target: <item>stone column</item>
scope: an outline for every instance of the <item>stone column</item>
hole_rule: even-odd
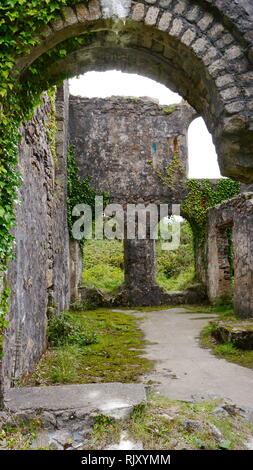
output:
[[[218,227],[214,224],[209,224],[208,253],[208,293],[210,301],[213,302],[221,298],[231,298],[232,293],[231,274],[231,269],[229,259],[229,245],[227,231],[228,226]]]
[[[246,209],[244,214],[243,210],[235,220],[234,231],[234,305],[236,314],[241,318],[253,318],[253,229],[253,214],[248,213],[246,216]],[[251,204],[249,200],[247,204]]]
[[[74,240],[70,240],[69,245],[69,253],[70,285],[70,299],[71,303],[75,302],[80,300],[79,285],[82,278],[82,252],[79,241]]]
[[[150,305],[157,303],[157,291],[159,288],[155,283],[155,274],[156,270],[155,261],[155,240],[150,238],[149,229],[148,231],[147,238],[143,239],[138,239],[137,234],[135,239],[129,239],[125,238],[124,243],[124,274],[125,278],[124,289],[128,304],[133,306]]]
[[[124,264],[125,284],[128,289],[133,289],[137,290],[150,289],[155,283],[155,240],[148,239],[140,240],[134,239],[136,240],[124,240]]]

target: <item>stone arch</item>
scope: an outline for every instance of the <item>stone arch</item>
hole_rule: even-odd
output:
[[[18,59],[16,65],[22,79],[29,80],[29,66],[45,53],[68,38],[87,33],[92,33],[86,47],[82,47],[70,53],[64,58],[45,68],[47,73],[55,82],[64,73],[69,76],[89,70],[103,70],[114,67],[127,71],[135,71],[154,78],[180,93],[203,117],[213,138],[217,151],[222,174],[246,182],[253,181],[252,149],[253,141],[253,88],[249,86],[253,77],[251,61],[252,57],[252,35],[250,31],[250,5],[247,1],[244,8],[238,7],[241,17],[236,19],[231,7],[215,7],[213,1],[164,0],[135,2],[130,0],[115,2],[92,0],[87,4],[80,4],[63,9],[58,18],[37,34],[38,43],[29,54]]]

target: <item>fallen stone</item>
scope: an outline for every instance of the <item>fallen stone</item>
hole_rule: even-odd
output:
[[[48,432],[45,430],[41,430],[43,431],[40,431],[35,439],[32,443],[30,447],[32,449],[42,449],[49,448],[50,446],[50,440]]]
[[[236,323],[231,321],[232,322],[218,322],[215,324],[215,328],[212,332],[212,336],[220,343],[225,343],[230,342],[236,347],[243,350],[253,350],[253,322],[240,322]]]
[[[219,406],[221,407],[217,407],[213,412],[213,414],[218,415],[216,416],[223,415],[228,415],[228,412],[222,407],[224,406]]]
[[[224,440],[224,437],[220,430],[213,424],[211,423],[209,423],[209,426],[211,430],[212,437],[218,442],[220,442]]]
[[[200,430],[203,426],[203,422],[197,420],[189,419],[185,419],[183,422],[183,424],[184,428],[188,431],[193,431]]]
[[[55,432],[50,434],[50,442],[56,442],[56,443],[61,445],[64,448],[69,447],[73,442],[73,438],[71,433],[67,430],[59,430]]]

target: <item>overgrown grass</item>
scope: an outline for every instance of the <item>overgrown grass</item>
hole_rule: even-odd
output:
[[[148,404],[141,404],[136,406],[129,420],[120,423],[113,420],[106,422],[102,419],[99,419],[95,427],[89,449],[102,449],[106,446],[119,441],[121,432],[126,431],[132,441],[142,441],[145,450],[204,449],[212,450],[219,449],[245,449],[245,443],[251,438],[253,430],[253,426],[243,419],[237,411],[234,415],[223,414],[217,415],[213,412],[220,404],[219,400],[195,403],[186,403],[175,401],[155,395],[151,395],[148,400]],[[221,440],[217,440],[214,435],[212,425],[215,425],[222,434]],[[194,420],[197,424],[196,428],[189,429],[185,424],[186,420]]]
[[[41,427],[41,422],[39,418],[38,419],[26,420],[19,418],[12,417],[11,422],[7,424],[0,421],[0,449],[9,450],[27,450],[30,446],[34,439],[36,438],[37,434]]]
[[[83,284],[89,287],[94,286],[105,292],[115,292],[122,284],[124,280],[123,263],[123,241],[111,240],[104,240],[87,240],[84,245],[84,261]],[[177,250],[171,251],[163,250],[160,241],[157,241],[156,247],[157,263],[157,283],[167,290],[182,290],[192,284],[194,279],[194,262],[192,233],[188,223],[184,222],[181,226],[181,241],[180,246]]]
[[[105,292],[112,292],[118,289],[123,282],[124,278],[123,267],[123,245],[122,241],[114,240],[88,240],[85,242],[83,251],[84,261],[83,284],[89,287],[94,286]]]
[[[213,329],[215,326],[210,323],[207,327],[202,330],[200,337],[200,341],[203,346],[210,349],[217,357],[220,357],[248,368],[253,369],[253,350],[242,350],[237,348],[230,342],[222,344],[218,344],[216,340],[213,338],[212,333]]]
[[[43,357],[31,375],[23,378],[21,385],[40,385],[107,382],[137,382],[140,375],[152,369],[153,363],[142,356],[145,344],[143,334],[137,324],[138,319],[131,314],[111,311],[106,309],[99,309],[82,312],[68,312],[67,317],[67,322],[72,324],[74,331],[78,330],[78,335],[71,337],[69,341],[62,341],[62,324],[59,330],[59,341],[56,341],[57,329],[53,330],[53,344]],[[85,338],[82,342],[82,333]]]
[[[234,308],[232,304],[228,303],[224,304],[220,302],[215,303],[217,304],[211,305],[190,306],[186,306],[187,310],[187,312],[182,312],[185,313],[204,313],[215,314],[219,317],[216,319],[223,320],[236,320],[236,318]]]

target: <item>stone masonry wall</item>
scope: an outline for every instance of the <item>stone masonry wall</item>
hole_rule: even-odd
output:
[[[69,283],[68,234],[66,222],[66,150],[65,137],[62,133],[61,148],[58,141],[56,156],[52,156],[49,134],[54,116],[50,99],[44,94],[43,103],[36,111],[32,120],[21,127],[22,140],[20,144],[19,163],[19,168],[22,178],[22,184],[19,190],[20,203],[16,206],[16,227],[14,231],[16,242],[16,257],[10,264],[8,275],[8,281],[12,292],[9,318],[11,326],[6,330],[5,351],[3,363],[6,386],[13,385],[20,375],[31,370],[32,366],[37,362],[46,347],[46,337],[47,315],[48,309],[61,310],[68,306],[69,298]],[[64,107],[59,99],[56,119],[58,127],[63,129]]]
[[[142,0],[138,1],[124,0],[109,2],[105,0],[90,0],[90,1],[62,9],[57,18],[36,34],[38,41],[30,51],[17,59],[16,67],[21,76],[25,74],[29,75],[29,65],[57,44],[71,37],[88,32],[87,41],[78,45],[73,51],[56,61],[45,63],[45,75],[54,81],[63,75],[74,76],[91,70],[106,70],[114,68],[129,72],[139,73],[157,80],[178,92],[202,115],[215,142],[222,174],[249,183],[253,181],[252,151],[253,135],[252,121],[253,115],[252,63],[253,59],[253,24],[251,0]]]
[[[107,99],[92,99],[70,96],[70,112],[69,129],[70,143],[75,146],[75,154],[81,177],[92,176],[91,182],[98,192],[107,191],[110,195],[111,201],[122,203],[154,202],[179,203],[183,199],[187,168],[187,131],[190,124],[197,114],[186,102],[171,107],[160,106],[150,99],[143,99],[114,97]],[[165,168],[172,165],[176,166],[172,178],[171,189],[164,185],[155,172],[165,175]]]
[[[197,114],[187,103],[183,102],[179,105],[165,106],[160,106],[149,98],[127,98],[113,97],[109,99],[89,99],[71,96],[70,101],[69,140],[75,149],[75,155],[81,177],[91,176],[91,183],[100,194],[104,191],[109,193],[111,202],[121,203],[125,207],[126,203],[143,203],[147,205],[151,203],[168,203],[170,214],[172,209],[171,204],[175,203],[179,204],[183,201],[187,191],[185,183],[187,178],[188,162],[187,131],[190,124]],[[133,305],[156,305],[165,301],[163,289],[159,288],[155,282],[155,242],[147,236],[144,240],[133,239],[124,241],[124,269],[125,279],[123,291],[120,295],[121,301]],[[168,185],[164,184],[159,175],[167,176]]]
[[[228,227],[233,227],[234,265],[234,303],[236,312],[240,318],[246,318],[253,317],[253,210],[253,193],[243,193],[238,196],[215,207],[209,210],[208,233],[208,285],[209,297],[211,301],[215,301],[221,297],[225,296],[231,292],[230,267],[228,256],[228,243],[226,231]]]

